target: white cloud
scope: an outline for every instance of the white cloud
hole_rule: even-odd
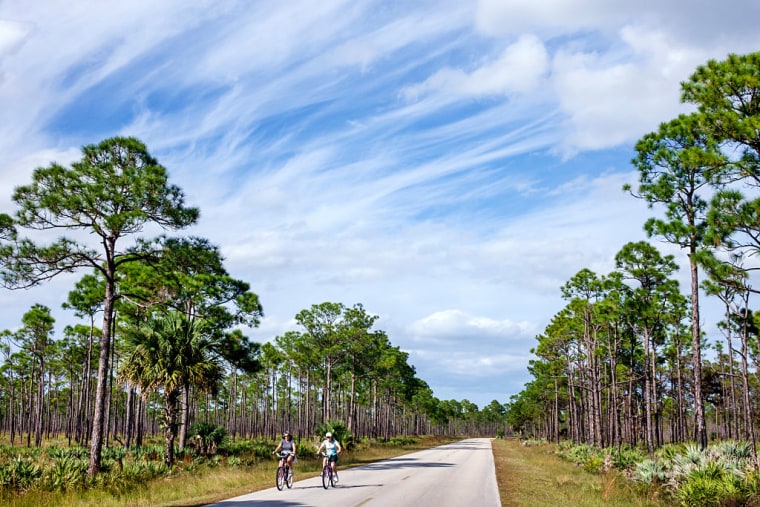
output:
[[[403,92],[407,99],[414,99],[427,93],[436,92],[472,97],[489,96],[502,96],[514,93],[529,93],[538,87],[548,68],[548,54],[541,40],[532,35],[523,35],[515,42],[506,47],[496,59],[489,61],[469,72],[460,69],[446,68],[440,70],[422,83],[408,87]]]
[[[463,340],[491,341],[495,339],[507,339],[513,335],[530,336],[534,335],[537,329],[529,322],[514,322],[508,319],[502,320],[497,320],[487,317],[481,317],[473,316],[461,310],[450,309],[437,312],[411,323],[409,327],[410,334],[420,341],[438,343],[451,341],[456,342]]]
[[[2,63],[2,59],[6,56],[19,48],[29,33],[31,28],[27,23],[14,22],[0,19],[0,64]]]
[[[454,353],[448,349],[433,351],[426,349],[411,350],[411,355],[424,362],[425,366],[431,369],[437,368],[441,374],[463,378],[482,378],[506,376],[510,374],[521,373],[527,363],[529,355],[525,352],[514,354],[497,351],[489,347],[484,347],[479,343],[472,343],[469,351],[463,351],[459,349]],[[519,345],[524,346],[524,342]]]
[[[603,0],[576,0],[571,2],[564,0],[544,0],[540,2],[529,0],[478,0],[475,18],[477,28],[487,35],[496,36],[528,32],[540,32],[549,36],[574,32],[580,30],[598,28],[621,16],[627,9],[615,1]]]
[[[584,150],[597,150],[633,142],[647,132],[654,130],[661,122],[689,109],[679,103],[681,81],[686,80],[698,65],[710,58],[723,59],[728,52],[755,51],[759,40],[756,28],[746,21],[747,16],[760,15],[760,7],[756,2],[740,1],[725,9],[719,9],[715,3],[706,1],[693,2],[686,8],[679,2],[661,2],[647,0],[636,4],[603,0],[551,0],[540,2],[525,0],[480,0],[476,10],[476,28],[495,39],[533,33],[550,40],[552,59],[550,79],[555,92],[558,108],[567,116],[566,135],[558,150],[568,156]]]
[[[5,166],[0,166],[0,179],[3,183],[0,187],[3,193],[0,197],[0,213],[6,213],[10,214],[15,210],[10,200],[14,188],[20,185],[29,183],[33,169],[40,167],[46,167],[55,162],[66,165],[75,160],[81,158],[81,150],[74,148],[69,148],[63,151],[46,148],[32,151],[33,144],[26,145],[30,150],[20,158],[14,160]]]
[[[719,5],[710,0],[679,1],[641,0],[635,3],[619,0],[546,0],[539,2],[528,0],[478,0],[474,15],[475,26],[482,33],[492,37],[508,36],[528,32],[536,33],[547,38],[592,32],[612,35],[622,27],[637,25],[668,31],[679,47],[686,45],[704,50],[746,52],[756,49],[756,45],[748,45],[748,40],[756,37],[756,25],[754,21],[760,13],[760,5],[752,0],[733,0]]]
[[[680,82],[686,80],[704,55],[684,47],[680,47],[664,33],[626,26],[621,33],[621,39],[628,45],[633,56],[609,55],[586,51],[560,50],[553,57],[552,80],[560,109],[568,116],[567,133],[562,148],[566,153],[581,150],[596,150],[633,142],[649,131],[655,130],[660,123],[692,108],[680,103]]]

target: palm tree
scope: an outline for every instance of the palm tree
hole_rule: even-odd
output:
[[[171,468],[174,461],[174,441],[177,435],[179,406],[179,400],[182,390],[192,386],[209,390],[214,389],[222,379],[224,371],[219,359],[213,350],[213,342],[209,340],[204,320],[191,320],[181,313],[172,312],[162,316],[154,316],[144,324],[130,330],[126,335],[126,341],[128,356],[120,371],[119,378],[136,386],[145,394],[162,391],[164,400],[163,426],[165,434],[165,464]]]

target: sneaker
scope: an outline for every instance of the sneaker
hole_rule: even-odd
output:
[[[337,483],[339,482],[339,478],[337,472],[334,475],[334,482]]]

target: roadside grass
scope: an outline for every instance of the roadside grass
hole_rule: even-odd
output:
[[[29,491],[22,495],[9,496],[0,498],[0,505],[11,507],[197,507],[263,489],[273,487],[277,461],[273,456],[271,460],[260,460],[249,466],[231,466],[224,459],[216,466],[202,465],[151,481],[136,487],[131,487],[127,484],[120,490],[116,488],[66,492]],[[425,437],[406,445],[359,444],[356,448],[341,454],[340,468],[350,468],[448,443],[455,440],[437,437]],[[319,475],[321,468],[321,459],[300,458],[295,468],[296,481]]]
[[[643,492],[638,491],[621,475],[611,472],[600,474],[591,473],[573,464],[563,460],[555,454],[556,446],[551,444],[532,446],[524,446],[517,440],[494,439],[492,443],[496,472],[502,507],[550,507],[561,506],[584,507],[663,507],[668,504],[661,502],[656,498],[646,498]]]

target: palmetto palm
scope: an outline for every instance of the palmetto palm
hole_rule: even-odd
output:
[[[165,404],[163,421],[166,449],[164,462],[171,467],[174,461],[174,443],[178,427],[179,397],[183,389],[193,386],[205,389],[214,389],[223,377],[223,369],[213,348],[213,342],[209,340],[203,320],[191,320],[181,313],[172,312],[162,316],[152,317],[143,325],[130,329],[125,335],[128,352],[128,356],[120,371],[120,378],[140,388],[143,393],[162,392]]]

